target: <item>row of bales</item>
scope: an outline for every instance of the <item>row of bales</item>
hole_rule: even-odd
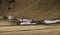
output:
[[[16,24],[17,25],[21,25],[26,24],[24,25],[29,24],[37,24],[38,23],[37,20],[35,20],[28,18],[22,17],[17,19],[16,17],[10,16],[5,17],[7,16],[3,17],[3,21],[4,20],[10,21],[14,23],[14,26]]]
[[[20,17],[22,18],[17,18],[13,16],[4,16],[0,18],[0,21],[7,21],[12,23],[10,24],[17,25],[33,25],[40,24],[40,21],[31,19],[30,18]]]
[[[44,20],[37,20],[33,19],[35,20],[28,18],[23,17],[21,18],[17,18],[13,16],[3,16],[5,17],[0,17],[0,21],[4,21],[11,22],[10,24],[13,25],[11,24],[16,25],[34,25],[47,24],[55,24],[60,23],[60,19],[56,19]],[[4,24],[5,24],[5,23],[4,22]]]

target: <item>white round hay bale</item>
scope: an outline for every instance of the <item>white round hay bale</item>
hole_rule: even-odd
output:
[[[15,18],[12,16],[8,16],[9,21],[10,20]]]

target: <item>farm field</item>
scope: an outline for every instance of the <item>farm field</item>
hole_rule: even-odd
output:
[[[7,0],[0,0],[0,19],[1,17],[10,16],[14,16],[17,20],[17,18],[24,17],[29,18],[35,20],[33,19],[38,20],[44,20],[49,19],[60,18],[60,0],[11,0],[13,1]],[[56,24],[46,25],[28,25],[16,26],[16,24],[14,25],[15,22],[11,22],[6,20],[0,20],[0,35],[60,35],[60,24]]]
[[[58,23],[57,25],[55,24],[53,25],[33,25],[21,26],[0,26],[0,35],[60,35],[60,25]]]
[[[42,19],[40,20],[51,19],[56,18],[60,18],[60,0],[16,0],[9,4],[8,1],[2,0],[3,1],[0,5],[1,5],[0,8],[1,6],[0,10],[1,8],[0,12],[0,16],[11,16],[9,15],[16,17],[16,18],[23,17],[23,16],[29,18],[38,20]],[[12,7],[11,8],[11,9],[8,8]]]

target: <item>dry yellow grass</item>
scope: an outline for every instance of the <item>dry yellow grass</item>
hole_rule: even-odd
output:
[[[60,25],[33,25],[29,26],[6,26],[0,27],[0,35],[60,35]]]
[[[3,16],[13,15],[13,16],[17,17],[17,18],[22,16],[29,17],[32,19],[39,19],[37,20],[43,19],[47,19],[56,18],[60,18],[60,4],[59,0],[16,0],[16,3],[15,1],[12,5],[11,3],[12,9],[10,10],[8,10],[9,5],[8,2],[3,2],[1,6],[0,7],[1,7],[0,14]],[[5,21],[0,21],[0,35],[60,35],[60,25],[38,25],[24,26],[1,26],[4,25],[11,25],[12,23]],[[4,0],[4,1],[5,1],[6,0]]]
[[[9,6],[13,7],[12,8],[11,10],[8,10],[9,5],[8,2],[3,2],[1,6],[2,11],[0,11],[0,14],[3,16],[13,15],[13,16],[17,17],[17,18],[22,16],[29,17],[32,19],[39,19],[37,20],[42,19],[47,19],[56,18],[60,18],[60,1],[59,3],[60,0],[17,0]],[[6,0],[4,0],[4,1],[5,1]]]
[[[60,35],[60,24],[48,25],[32,25],[30,26],[31,25],[27,26],[5,26],[7,25],[11,25],[13,23],[6,21],[0,21],[0,35]],[[3,25],[3,26],[2,27],[2,25]]]
[[[13,23],[9,21],[1,20],[0,21],[0,26],[9,25],[13,25]]]

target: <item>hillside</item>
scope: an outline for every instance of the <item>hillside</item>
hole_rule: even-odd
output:
[[[1,10],[0,14],[3,16],[14,15],[12,16],[18,17],[22,17],[23,16],[28,17],[32,19],[47,19],[56,18],[60,18],[60,0],[16,0],[12,3],[11,4],[7,3],[10,1],[8,0],[9,1],[3,0],[2,4],[0,6],[1,7],[0,10],[1,8],[0,12]],[[9,7],[10,7],[10,8],[9,9]]]

